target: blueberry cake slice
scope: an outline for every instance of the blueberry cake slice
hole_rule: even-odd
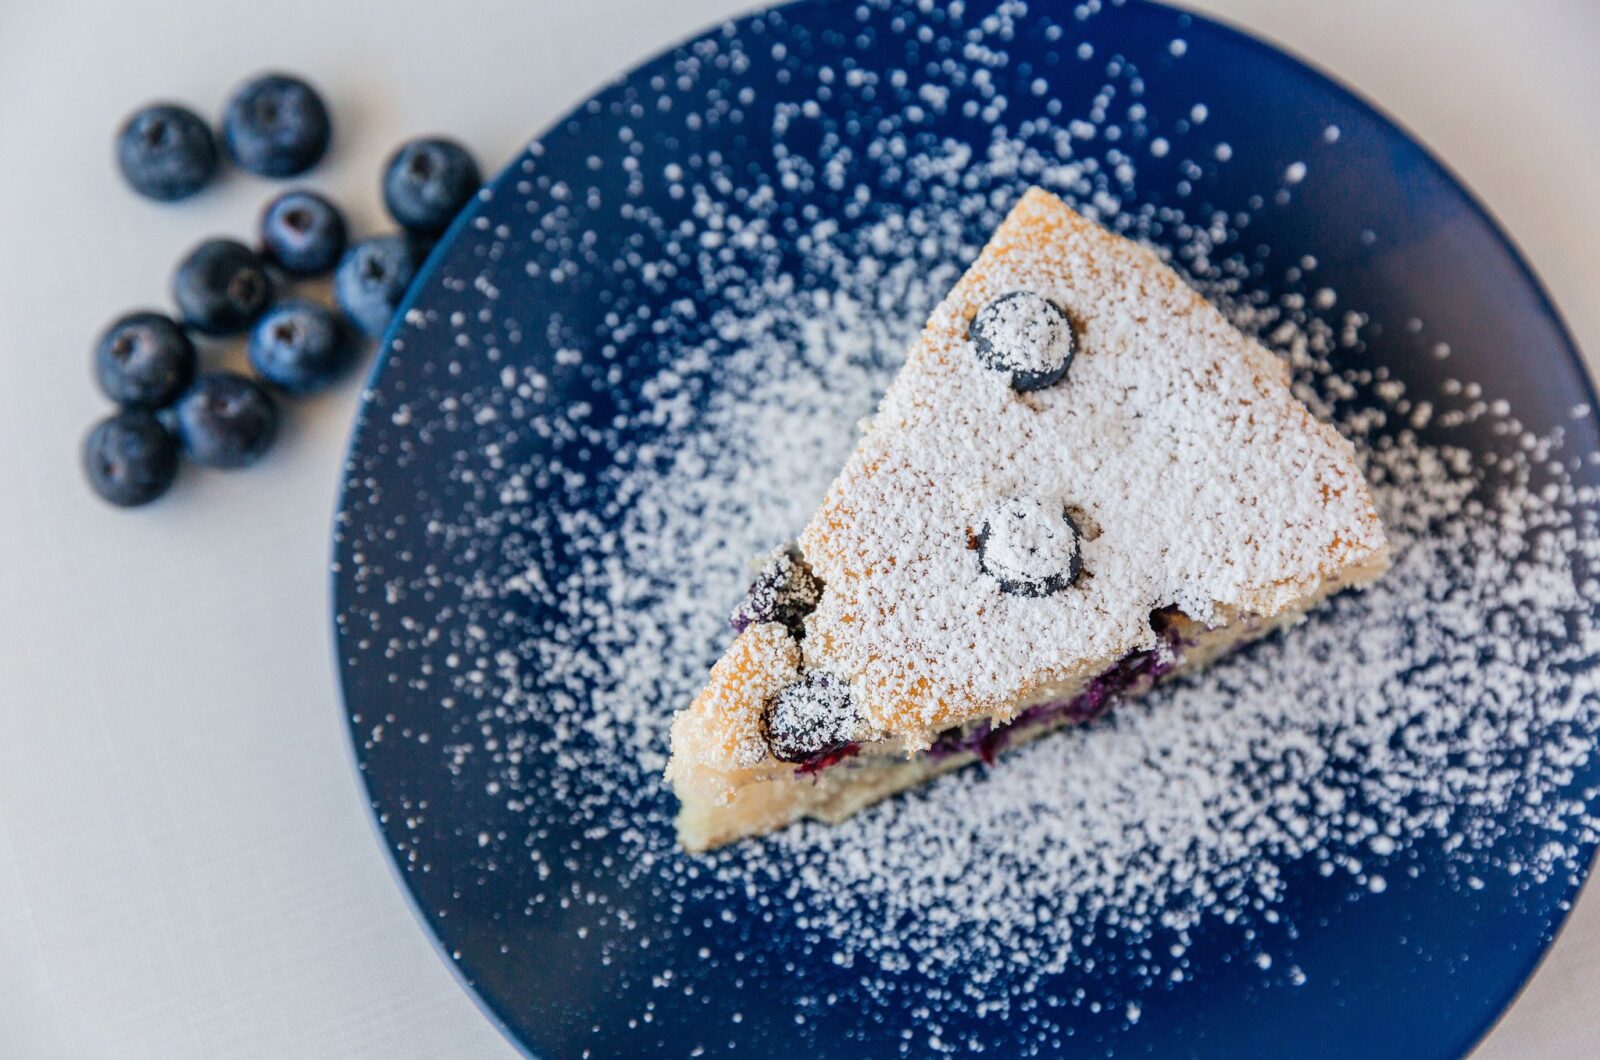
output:
[[[773,552],[732,618],[737,635],[695,701],[674,720],[667,776],[680,799],[679,840],[695,852],[811,817],[835,823],[872,802],[1065,725],[1096,718],[1116,702],[1288,624],[1333,592],[1373,581],[1389,564],[1385,536],[1351,445],[1292,396],[1284,364],[1233,327],[1152,253],[1089,222],[1037,188],[1024,196],[931,318],[843,470],[796,544]]]

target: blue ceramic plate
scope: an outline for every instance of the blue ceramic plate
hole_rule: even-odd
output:
[[[1426,150],[1349,92],[1285,54],[1217,24],[1148,3],[968,3],[799,3],[732,21],[629,72],[549,130],[499,176],[432,255],[374,370],[352,441],[335,533],[334,615],[352,741],[380,830],[421,919],[482,1007],[532,1056],[915,1055],[986,1048],[988,1055],[1451,1056],[1469,1049],[1507,1005],[1557,931],[1594,853],[1594,693],[1584,697],[1593,534],[1596,427],[1581,361],[1538,282],[1493,220]],[[1028,183],[1046,184],[1107,224],[1153,244],[1294,362],[1299,380],[1376,460],[1387,502],[1409,511],[1399,480],[1442,458],[1476,499],[1401,517],[1408,550],[1388,587],[1338,604],[1199,681],[1022,752],[991,775],[973,769],[829,832],[809,827],[696,863],[672,851],[671,798],[659,782],[667,718],[717,652],[746,555],[797,530],[924,313]],[[1192,717],[1202,740],[1224,708],[1264,741],[1196,813],[1085,874],[1026,844],[1046,808],[1018,805],[1010,826],[970,835],[1008,783],[1076,755],[1101,764],[1165,718]],[[1004,870],[1049,918],[983,922],[968,881]],[[1107,839],[1103,819],[1152,795],[1074,792],[1085,835]],[[1206,764],[1188,737],[1160,783],[1179,793]],[[874,883],[863,834],[895,835]],[[920,842],[945,872],[943,890],[904,850]],[[932,852],[942,812],[966,845]],[[1278,751],[1277,714],[1305,741]],[[1282,710],[1251,711],[1282,680]],[[1236,827],[1259,844],[1219,844]],[[1432,551],[1430,582],[1410,557]],[[1334,665],[1312,688],[1301,672]]]

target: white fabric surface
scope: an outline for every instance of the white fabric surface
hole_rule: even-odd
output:
[[[336,150],[311,181],[351,208],[360,229],[379,226],[375,175],[387,149],[408,134],[448,130],[475,147],[491,168],[604,80],[687,33],[746,6],[743,0],[385,0],[279,0],[254,5],[177,0],[0,0],[0,631],[0,1057],[273,1057],[498,1058],[515,1054],[456,984],[409,913],[371,830],[345,746],[328,642],[326,556],[336,478],[357,385],[294,408],[278,451],[250,474],[188,474],[167,502],[143,514],[112,513],[90,498],[76,470],[80,434],[103,407],[87,375],[87,350],[96,329],[122,309],[164,302],[169,264],[202,234],[248,232],[269,185],[237,174],[195,202],[161,210],[124,192],[109,161],[111,134],[131,104],[170,95],[214,113],[240,77],[270,65],[308,72],[329,93],[338,122]],[[1197,5],[1287,44],[1374,98],[1431,144],[1486,200],[1539,268],[1592,360],[1600,353],[1600,120],[1600,5],[1590,0],[1344,0],[1211,0]],[[1600,894],[1590,893],[1533,983],[1481,1051],[1481,1057],[1600,1056]]]

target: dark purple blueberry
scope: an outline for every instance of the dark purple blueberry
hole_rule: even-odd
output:
[[[303,277],[322,275],[332,270],[345,250],[347,239],[347,225],[339,209],[323,196],[309,190],[293,190],[278,197],[267,205],[261,217],[260,234],[263,256],[292,276]]]
[[[1014,497],[988,511],[977,535],[979,568],[997,581],[1002,592],[1014,595],[1036,597],[1052,595],[1071,584],[1081,570],[1080,533],[1075,523],[1062,505],[1029,497]]]
[[[839,750],[854,740],[859,721],[847,685],[837,677],[822,671],[809,671],[799,680],[787,685],[768,702],[763,720],[764,733],[771,753],[779,760],[794,763],[803,763]]]
[[[235,241],[227,239],[210,239],[198,245],[179,263],[172,280],[172,294],[184,324],[208,335],[228,335],[243,331],[265,311],[272,299],[272,284],[262,260],[250,249]]]
[[[1055,384],[1066,376],[1075,352],[1075,340],[1070,321],[1060,308],[1042,296],[1030,291],[1020,290],[1007,293],[984,306],[973,319],[969,333],[979,359],[987,368],[1007,374],[1014,390],[1021,392],[1041,389]]]
[[[86,437],[82,454],[85,473],[95,493],[118,507],[133,507],[146,504],[160,497],[171,487],[178,470],[178,443],[153,413],[141,410],[130,410],[117,413],[99,422]]]
[[[851,741],[836,746],[799,764],[799,768],[795,772],[797,776],[812,776],[859,753],[862,748],[862,743]]]
[[[384,333],[416,274],[415,250],[406,236],[389,235],[361,240],[352,245],[340,261],[334,277],[335,296],[344,313],[369,337],[378,337]]]
[[[730,617],[730,624],[736,632],[741,632],[750,625],[763,622],[781,623],[797,638],[804,638],[804,620],[815,608],[821,597],[823,585],[814,574],[796,545],[790,544],[776,550],[768,557],[739,605]]]
[[[326,389],[349,367],[356,346],[343,320],[333,311],[311,302],[297,301],[276,306],[254,326],[248,348],[250,364],[261,377],[289,393],[308,394]]]
[[[422,138],[405,143],[389,158],[381,183],[385,204],[397,223],[408,230],[427,235],[436,235],[444,231],[478,191],[482,182],[478,166],[471,154],[459,143],[444,138]]]
[[[146,106],[129,117],[117,136],[117,160],[124,178],[136,192],[155,201],[170,202],[187,198],[202,189],[214,176],[218,167],[218,153],[214,137],[206,122],[189,109],[177,104],[163,103]]]
[[[236,373],[218,372],[201,375],[175,406],[175,421],[184,451],[194,463],[217,468],[241,468],[253,464],[269,449],[277,434],[278,412],[270,394],[255,381]]]
[[[223,123],[223,139],[230,155],[239,166],[260,176],[279,178],[301,174],[321,159],[331,140],[331,118],[321,97],[307,82],[289,75],[275,73],[258,76],[239,87],[227,106]]]
[[[110,399],[126,408],[154,410],[168,406],[190,385],[196,370],[196,352],[186,333],[166,315],[147,311],[129,314],[115,321],[100,338],[95,351],[95,373],[100,386]]]

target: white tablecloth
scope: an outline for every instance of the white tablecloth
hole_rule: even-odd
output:
[[[247,234],[269,185],[237,174],[194,202],[162,210],[123,190],[110,164],[111,134],[133,103],[173,96],[215,113],[236,81],[267,66],[303,71],[324,87],[336,109],[337,146],[312,181],[352,208],[358,228],[379,227],[375,177],[385,152],[407,135],[443,130],[460,136],[493,165],[606,79],[689,32],[746,6],[744,0],[285,0],[247,4],[175,0],[0,0],[0,1057],[274,1057],[495,1058],[515,1055],[452,978],[409,913],[371,830],[346,749],[328,642],[326,556],[336,474],[358,387],[295,406],[278,450],[250,474],[187,474],[167,502],[133,516],[109,511],[89,496],[76,470],[80,434],[103,407],[87,375],[87,347],[102,324],[129,306],[164,304],[169,263],[204,233]],[[1600,354],[1600,5],[1591,0],[1214,0],[1198,5],[1291,46],[1375,99],[1436,149],[1492,207],[1541,272],[1592,358]],[[1590,893],[1529,989],[1482,1050],[1483,1057],[1600,1056],[1600,894]]]

